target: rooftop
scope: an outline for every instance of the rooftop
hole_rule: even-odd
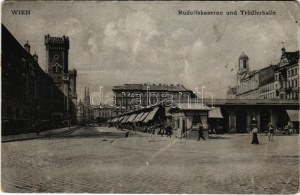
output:
[[[293,63],[298,63],[299,61],[299,49],[298,51],[292,52],[284,52],[282,55],[281,60],[285,58],[287,59],[290,64]]]
[[[177,85],[169,84],[171,85],[163,84],[126,84],[122,86],[114,86],[112,90],[114,91],[125,90],[129,90],[144,91],[148,90],[153,91],[188,91],[192,91],[186,88],[182,85],[178,84]]]
[[[259,85],[261,86],[267,84],[268,84],[275,81],[274,75],[275,73],[275,68],[278,66],[274,65],[270,65],[270,66],[264,68],[260,70],[259,71]]]

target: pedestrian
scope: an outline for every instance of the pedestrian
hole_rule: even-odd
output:
[[[36,132],[38,136],[40,132],[38,126],[38,122],[36,121],[37,122],[33,122],[33,128]]]
[[[255,124],[252,131],[253,136],[252,137],[252,143],[250,144],[259,144],[258,135],[257,135],[258,133],[258,129]]]
[[[133,130],[135,133],[136,135],[136,129],[137,127],[135,121],[132,126],[133,126]]]
[[[166,133],[167,137],[170,137],[171,138],[172,133],[172,129],[171,125],[167,124],[166,127]]]
[[[157,128],[159,129],[157,134],[159,135],[160,134],[162,138],[164,134],[164,130],[165,128],[163,124],[157,124]]]
[[[203,133],[203,126],[200,122],[198,125],[199,125],[198,134],[198,140],[196,141],[200,141],[200,139],[201,137],[204,141],[205,139]]]
[[[284,128],[284,131],[286,135],[289,135],[289,128],[287,124]]]
[[[156,130],[156,128],[154,125],[150,127],[150,141],[148,142],[154,142],[154,138]]]
[[[273,141],[274,129],[273,125],[270,123],[268,125],[268,135],[269,141]]]

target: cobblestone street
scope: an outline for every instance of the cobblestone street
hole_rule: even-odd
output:
[[[101,128],[91,127],[72,132],[82,137],[57,137],[2,143],[2,189],[6,192],[66,192],[81,193],[85,192],[96,193],[249,193],[295,193],[299,191],[299,136],[275,136],[273,142],[268,142],[267,136],[259,136],[260,145],[251,145],[251,135],[227,135],[225,139],[212,139],[205,141],[186,140],[156,136],[154,142],[149,142],[150,138],[145,134],[130,134],[129,138],[119,138],[111,136],[84,137],[85,133],[93,136],[97,131],[101,132]],[[112,127],[110,131],[116,131]]]

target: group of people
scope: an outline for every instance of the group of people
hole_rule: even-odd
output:
[[[171,139],[172,134],[173,134],[172,130],[172,126],[171,125],[167,123],[168,124],[162,125],[158,125],[160,124],[154,125],[154,124],[149,127],[149,131],[146,132],[150,133],[150,142],[154,142],[154,138],[155,134],[157,134],[163,136],[165,134],[166,134],[168,138],[169,136]]]
[[[267,127],[268,131],[267,132],[268,139],[271,143],[273,141],[273,137],[275,133],[276,129],[272,124],[273,123],[269,123]],[[258,135],[258,131],[259,133],[257,126],[255,125],[253,125],[252,133],[253,135],[251,144],[259,144]],[[291,125],[289,124],[284,127],[284,131],[286,135],[291,135],[295,132],[292,131],[294,131]]]
[[[259,144],[258,135],[259,130],[258,129],[256,125],[253,125],[252,135],[253,134],[251,145],[252,144]],[[274,126],[270,123],[268,125],[268,131],[267,133],[269,141],[273,142],[271,141],[273,141],[274,130],[275,130]]]

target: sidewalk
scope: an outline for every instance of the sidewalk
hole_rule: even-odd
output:
[[[71,128],[67,127],[58,129],[54,129],[46,131],[43,131],[39,133],[39,135],[37,135],[37,133],[20,134],[16,135],[2,136],[1,138],[1,142],[22,141],[20,140],[23,140],[34,139],[46,137],[53,135],[53,134],[62,133],[74,130],[79,127],[76,126],[72,126]]]

